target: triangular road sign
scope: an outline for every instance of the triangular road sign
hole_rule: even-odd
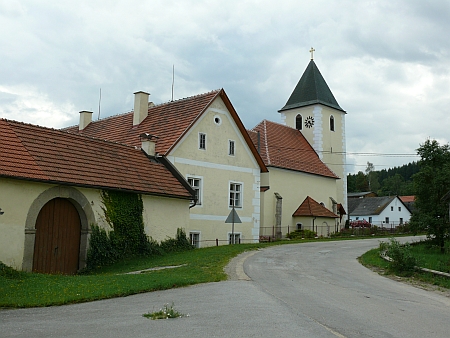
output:
[[[233,208],[227,218],[225,222],[226,223],[242,223],[242,222],[239,217],[237,213],[234,208]]]

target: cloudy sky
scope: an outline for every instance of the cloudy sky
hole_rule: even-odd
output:
[[[28,0],[14,1],[0,0],[0,117],[55,128],[77,125],[81,109],[93,111],[94,119],[98,119],[100,88],[101,92],[101,118],[125,112],[133,108],[133,92],[141,90],[151,92],[151,100],[156,104],[171,101],[172,67],[175,67],[174,100],[220,88],[224,88],[246,127],[250,129],[263,119],[280,122],[278,110],[283,107],[310,60],[309,48],[315,47],[314,60],[342,108],[347,111],[346,121],[348,172],[364,171],[367,161],[373,162],[377,170],[405,164],[418,159],[414,155],[418,146],[430,137],[446,144],[450,137],[450,0],[386,0],[374,1],[352,0],[279,1],[151,0],[143,1],[99,0],[79,1]]]

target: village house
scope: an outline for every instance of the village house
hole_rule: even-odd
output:
[[[0,233],[0,261],[19,270],[52,273],[74,274],[85,266],[91,225],[96,224],[106,229],[111,229],[105,219],[102,208],[101,191],[118,190],[141,195],[144,207],[143,218],[146,234],[159,241],[176,235],[177,228],[188,228],[190,205],[195,198],[195,192],[188,183],[164,157],[155,155],[153,142],[145,135],[138,137],[139,148],[61,131],[8,120],[0,119]]]

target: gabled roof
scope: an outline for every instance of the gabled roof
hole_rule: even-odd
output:
[[[79,132],[78,125],[64,129],[71,132],[139,147],[140,143],[139,135],[146,133],[157,136],[156,148],[156,152],[167,156],[171,151],[188,131],[193,124],[198,120],[216,98],[220,97],[225,104],[247,144],[255,157],[263,172],[267,170],[241,121],[224,90],[220,89],[206,93],[150,107],[148,110],[148,115],[138,126],[133,126],[133,112],[113,116],[100,120],[91,122],[85,129]]]
[[[126,145],[95,139],[66,132],[8,120],[0,118],[0,177],[4,177],[76,186],[106,189],[123,190],[140,193],[187,199],[192,199],[193,192],[188,189],[185,184],[176,178],[167,167],[154,158],[150,158],[141,150]]]
[[[400,200],[404,203],[410,203],[415,201],[415,196],[413,195],[409,195],[411,196],[399,196]]]
[[[340,178],[330,170],[320,159],[316,152],[308,142],[301,132],[293,128],[270,121],[264,120],[252,129],[249,133],[255,145],[259,149],[261,157],[267,167],[275,167],[293,170],[333,178]],[[259,133],[259,148],[258,146],[258,131]]]
[[[290,97],[284,107],[279,110],[279,112],[315,104],[322,104],[341,111],[345,113],[345,112],[339,105],[315,63],[313,60],[311,60]]]
[[[378,215],[395,199],[399,196],[385,196],[381,197],[356,198],[348,198],[348,207],[349,215],[365,216],[374,215]],[[407,208],[400,199],[398,200]]]
[[[377,194],[374,192],[368,191],[370,192],[361,192],[351,193],[347,193],[347,197],[350,198],[358,198],[373,197],[377,197]]]
[[[298,216],[324,217],[333,218],[339,218],[339,216],[335,214],[323,206],[313,199],[311,197],[307,196],[306,198],[293,214],[293,217]]]

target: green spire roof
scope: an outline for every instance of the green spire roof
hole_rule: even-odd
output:
[[[345,112],[339,105],[325,81],[314,61],[311,60],[285,106],[279,110],[279,112],[315,104],[322,104],[344,112]]]

